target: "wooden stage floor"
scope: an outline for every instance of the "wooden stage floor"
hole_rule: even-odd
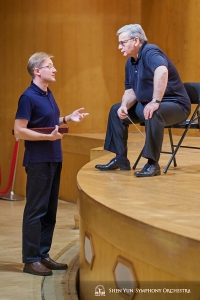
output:
[[[115,155],[105,153],[87,164],[79,171],[77,178],[80,191],[80,198],[78,205],[81,220],[80,243],[84,243],[86,232],[92,241],[94,250],[94,260],[93,267],[89,271],[83,254],[80,258],[80,289],[84,300],[91,300],[93,296],[87,294],[87,289],[82,282],[87,282],[93,278],[98,282],[104,282],[104,278],[109,282],[114,282],[113,271],[117,260],[121,257],[132,266],[140,287],[144,289],[149,285],[148,281],[152,283],[151,288],[158,286],[165,287],[166,283],[177,282],[176,287],[180,287],[182,281],[184,288],[191,288],[191,293],[188,299],[186,295],[179,298],[172,295],[173,299],[186,299],[199,300],[199,284],[200,280],[199,271],[200,260],[199,256],[200,246],[200,192],[198,187],[200,174],[200,150],[181,148],[176,156],[178,167],[171,166],[166,174],[148,178],[138,178],[133,175],[134,170],[126,171],[115,170],[111,171],[101,171],[95,168],[95,164],[107,164]],[[140,134],[130,134],[128,158],[133,166],[143,146],[144,140]],[[161,154],[160,163],[162,172],[170,158],[170,154]],[[199,138],[185,138],[185,145],[198,146]],[[170,145],[166,135],[163,146],[163,151],[169,151]],[[144,296],[138,294],[135,299],[159,299],[148,295]],[[137,168],[141,169],[147,161],[142,158]],[[114,295],[116,300],[121,299],[120,295]],[[163,293],[161,299],[167,299]],[[105,290],[108,294],[108,285]],[[134,286],[134,279],[131,285]],[[100,266],[105,266],[100,270]]]
[[[130,217],[157,228],[186,237],[200,242],[200,191],[199,187],[200,169],[200,151],[196,150],[180,149],[177,155],[177,159],[178,167],[174,168],[172,164],[167,173],[153,178],[136,178],[133,174],[134,170],[128,171],[116,171],[102,172],[94,168],[95,164],[100,163],[106,163],[114,156],[111,154],[105,155],[94,160],[84,166],[79,174],[79,178],[81,181],[81,188],[94,199],[115,211],[120,211]],[[24,201],[19,201],[13,202],[0,200],[0,246],[0,300],[15,300],[38,300],[42,299],[41,290],[42,279],[40,277],[22,273],[21,252],[21,225]],[[79,230],[74,230],[74,216],[77,212],[76,205],[59,201],[58,217],[51,254],[52,258],[56,258],[63,252],[67,245],[78,239],[79,235]],[[129,152],[128,156],[133,166],[143,144],[143,137],[139,134],[130,134],[129,145]],[[163,170],[170,156],[162,153],[160,161],[161,168]],[[199,138],[189,137],[184,140],[189,144],[194,146],[199,144]],[[167,135],[164,141],[164,147],[170,149]],[[146,161],[142,158],[137,168],[141,168]],[[61,300],[61,298],[54,299]]]
[[[23,266],[21,259],[21,244],[22,236],[21,234],[22,218],[25,201],[10,201],[0,200],[0,300],[64,300],[63,290],[67,285],[63,284],[65,275],[69,271],[53,271],[53,275],[45,278],[41,276],[36,276],[22,272]],[[54,234],[52,247],[50,254],[53,259],[69,264],[69,261],[73,255],[77,255],[78,251],[77,247],[75,245],[79,238],[79,230],[75,228],[74,215],[77,215],[77,208],[76,204],[59,201],[57,217],[57,222]],[[68,248],[70,248],[70,254]]]
[[[163,171],[171,155],[166,154],[161,154],[160,162],[161,170],[161,176],[157,176],[150,178],[138,178],[133,175],[134,170],[128,171],[122,171],[118,170],[110,171],[99,171],[93,167],[97,164],[104,164],[114,157],[113,153],[98,158],[92,161],[83,168],[80,175],[90,180],[83,180],[81,188],[87,192],[94,199],[110,207],[114,210],[118,210],[130,217],[156,227],[191,238],[196,239],[200,241],[200,191],[199,187],[200,171],[200,150],[181,148],[176,157],[178,166],[174,168],[173,161],[166,175]],[[133,166],[143,145],[143,138],[140,134],[134,133],[129,135],[129,143],[128,158]],[[200,139],[197,137],[187,137],[182,145],[200,146]],[[165,136],[163,146],[163,151],[170,151],[170,146],[167,134]],[[147,161],[142,157],[136,169],[140,170]],[[174,137],[175,142],[181,137]]]

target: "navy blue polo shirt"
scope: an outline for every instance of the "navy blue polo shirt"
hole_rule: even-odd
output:
[[[152,100],[153,92],[153,84],[154,72],[156,68],[163,65],[167,67],[168,71],[168,81],[167,85],[162,101],[174,101],[179,103],[183,108],[186,113],[190,113],[191,102],[177,71],[173,63],[167,56],[158,46],[151,44],[145,42],[140,49],[137,60],[132,57],[128,58],[125,69],[125,89],[133,89],[136,95],[138,101],[145,105]]]
[[[59,125],[60,112],[52,93],[49,89],[45,92],[32,82],[30,86],[21,96],[18,103],[18,107],[15,119],[24,119],[28,120],[27,128],[51,127],[55,127],[55,125]],[[31,141],[25,140],[25,151],[24,155],[23,166],[27,166],[31,163],[52,162],[62,162],[62,158],[61,139],[54,141]]]

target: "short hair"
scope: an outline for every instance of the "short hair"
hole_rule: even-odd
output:
[[[34,78],[34,70],[35,68],[39,68],[44,60],[47,58],[52,58],[53,56],[49,54],[42,52],[37,52],[31,56],[28,61],[27,67],[28,73],[32,76],[30,77]]]
[[[141,25],[137,24],[128,24],[130,25],[126,25],[122,27],[117,31],[117,35],[119,35],[124,32],[127,32],[131,39],[132,38],[138,37],[142,43],[146,41],[147,42],[148,40],[143,29],[142,29]]]

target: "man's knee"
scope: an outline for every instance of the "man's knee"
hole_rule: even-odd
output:
[[[154,112],[152,118],[148,120],[151,124],[152,126],[156,125],[154,126],[159,126],[157,125],[158,123],[160,127],[164,127],[166,126],[165,117],[161,111],[157,110],[155,111]]]
[[[115,104],[111,107],[110,112],[111,116],[113,114],[117,114],[117,112],[119,108],[121,105],[122,104],[118,103],[116,104]]]

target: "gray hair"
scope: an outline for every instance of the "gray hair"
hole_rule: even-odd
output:
[[[39,68],[44,60],[47,58],[52,58],[53,56],[49,54],[42,52],[38,52],[34,54],[29,58],[27,66],[28,73],[30,74],[33,79],[34,77],[34,70],[35,68]]]
[[[143,29],[142,29],[141,25],[137,24],[129,24],[131,25],[126,25],[122,27],[117,31],[117,35],[119,35],[124,32],[127,32],[130,37],[131,38],[138,37],[142,43],[146,41],[147,42],[148,40]]]

